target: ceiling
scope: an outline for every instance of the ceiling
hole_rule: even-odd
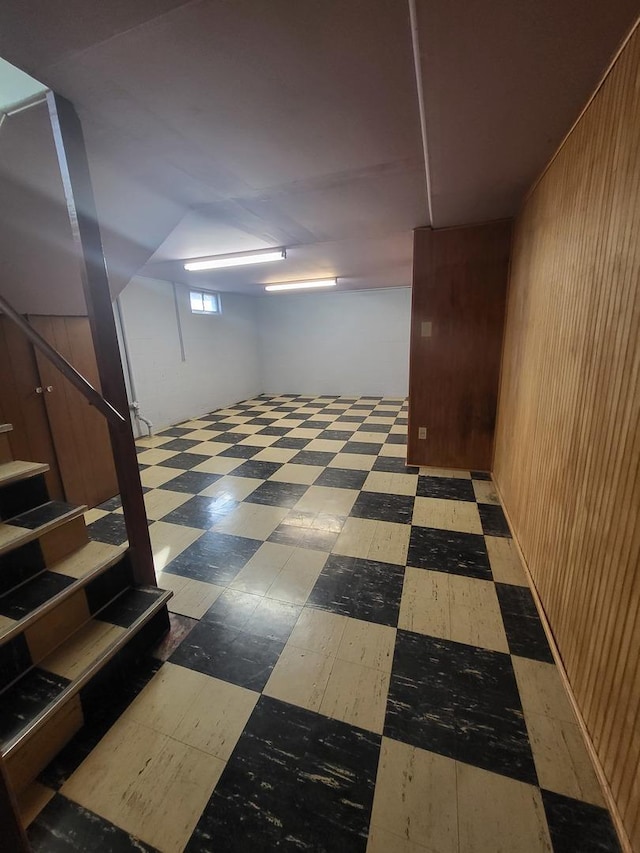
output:
[[[409,5],[402,0],[139,0],[5,0],[0,7],[0,56],[75,102],[84,127],[113,293],[117,293],[135,273],[257,294],[268,281],[338,276],[343,289],[409,285],[411,278],[412,228],[430,223],[442,227],[514,215],[524,192],[574,121],[637,12],[637,0],[492,0],[489,15],[487,0],[416,0],[415,7],[431,195],[428,199]],[[75,313],[83,309],[45,106],[8,118],[0,132],[0,250],[4,259],[0,285],[26,311],[37,296],[38,310]],[[191,257],[266,247],[287,246],[288,259],[280,264],[187,274],[179,262]]]

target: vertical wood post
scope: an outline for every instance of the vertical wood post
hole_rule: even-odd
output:
[[[48,92],[47,103],[75,246],[77,252],[103,396],[112,403],[125,419],[122,425],[108,424],[126,526],[135,581],[140,584],[156,586],[150,539],[131,423],[106,266],[94,198],[84,138],[79,118],[73,105],[59,94]]]

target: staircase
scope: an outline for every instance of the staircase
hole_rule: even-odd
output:
[[[7,435],[12,426],[0,424],[0,749],[14,793],[18,796],[84,724],[83,700],[98,689],[116,682],[126,664],[149,648],[169,627],[166,604],[172,592],[134,585],[127,547],[89,541],[83,513],[88,508],[50,499],[45,482],[46,464],[13,460]]]

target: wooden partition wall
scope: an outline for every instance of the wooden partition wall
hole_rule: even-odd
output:
[[[410,464],[452,468],[491,470],[511,235],[511,220],[505,220],[472,226],[437,230],[422,227],[414,232],[414,242],[410,369],[408,459]],[[420,437],[420,428],[426,429],[426,437]]]
[[[576,699],[633,850],[640,850],[640,385],[640,30],[636,30],[585,113],[532,193],[516,223],[495,451],[494,477],[550,623]]]

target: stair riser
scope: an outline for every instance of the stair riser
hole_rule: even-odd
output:
[[[78,694],[69,699],[49,721],[46,726],[36,732],[22,748],[9,757],[6,763],[6,770],[16,795],[20,794],[36,777],[80,729],[84,722],[81,699]]]
[[[0,595],[4,595],[12,589],[29,580],[81,547],[89,540],[83,517],[78,517],[45,534],[40,537],[0,556]]]
[[[63,601],[57,607],[26,627],[23,632],[0,646],[0,691],[5,688],[29,668],[36,665],[75,632],[114,598],[132,584],[132,573],[128,557],[125,556]]]
[[[118,701],[137,661],[159,640],[169,627],[168,611],[165,605],[137,633],[132,635],[125,646],[87,682],[80,692],[68,698],[50,719],[7,759],[6,766],[10,781],[18,795],[31,782],[64,747],[79,730],[85,722],[104,715],[104,707]],[[121,705],[119,711],[125,710]]]
[[[0,487],[0,520],[4,520],[32,509],[45,503],[50,500],[44,474],[39,474]]]
[[[7,433],[0,433],[0,463],[9,462],[13,460],[13,456]]]

